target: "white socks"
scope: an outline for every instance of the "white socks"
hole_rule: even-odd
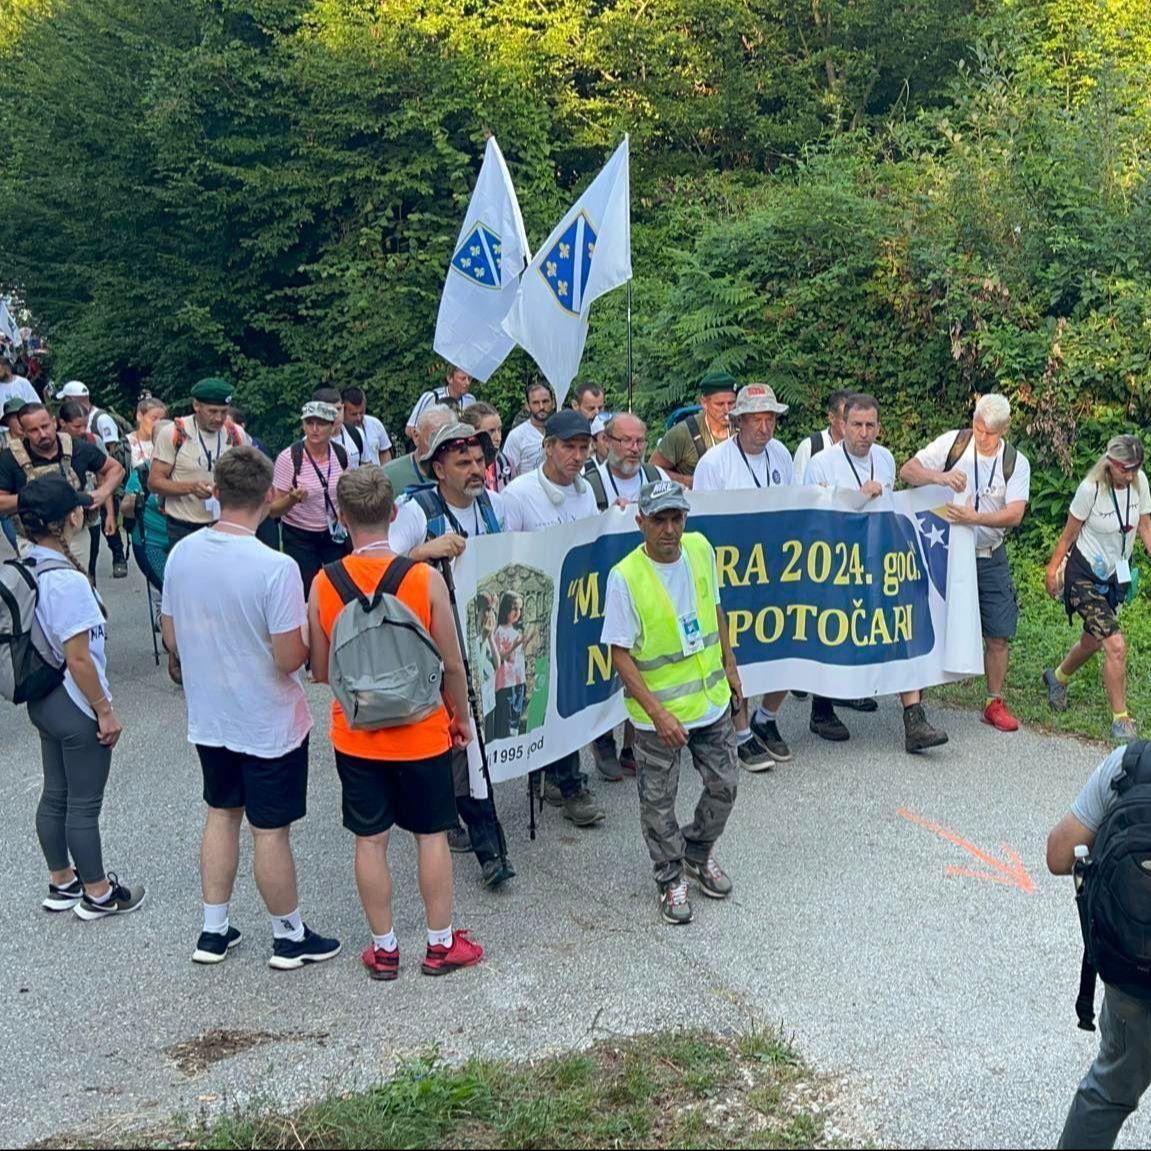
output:
[[[735,732],[737,745],[742,745],[749,741],[753,737],[750,728],[740,729],[737,728]]]
[[[202,931],[224,935],[227,931],[229,926],[229,903],[213,904],[203,903],[204,921]]]
[[[388,952],[396,951],[398,947],[398,941],[394,929],[385,935],[380,935],[372,934],[373,942],[376,949]]]
[[[450,949],[453,943],[453,930],[451,924],[447,928],[441,931],[435,931],[428,929],[427,933],[429,946],[442,946]]]
[[[762,723],[774,722],[777,712],[768,710],[761,704],[757,709],[755,713],[754,718],[757,722]]]
[[[304,938],[304,927],[301,915],[298,908],[286,916],[271,916],[274,939],[287,939],[297,943]]]

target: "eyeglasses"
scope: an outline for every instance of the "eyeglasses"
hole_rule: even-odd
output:
[[[1141,464],[1125,465],[1109,457],[1108,461],[1112,467],[1126,475],[1132,475],[1136,473],[1140,470]]]
[[[610,440],[625,447],[636,447],[641,448],[645,446],[647,442],[647,437],[633,437],[627,438],[615,436],[609,436]]]

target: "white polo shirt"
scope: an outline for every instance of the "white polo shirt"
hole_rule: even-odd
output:
[[[709,448],[700,459],[693,476],[693,490],[700,491],[747,489],[792,485],[794,475],[791,455],[785,445],[777,439],[770,440],[762,454],[751,455],[741,450],[737,436]]]

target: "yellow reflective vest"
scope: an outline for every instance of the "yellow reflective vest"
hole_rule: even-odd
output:
[[[686,532],[680,544],[691,570],[702,649],[691,655],[684,655],[677,610],[641,544],[615,567],[627,584],[641,625],[641,635],[630,653],[650,693],[685,726],[700,720],[715,707],[727,705],[731,695],[724,668],[718,621],[718,605],[713,596],[713,562],[711,548],[703,534]],[[625,690],[625,704],[633,719],[647,727],[654,722]]]

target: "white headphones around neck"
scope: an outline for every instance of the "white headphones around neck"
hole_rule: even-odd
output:
[[[542,463],[536,468],[536,473],[539,484],[551,503],[556,506],[562,505],[566,498],[565,493],[566,489],[548,479],[544,473]],[[581,475],[577,475],[573,481],[573,486],[577,495],[583,495],[588,485]]]

